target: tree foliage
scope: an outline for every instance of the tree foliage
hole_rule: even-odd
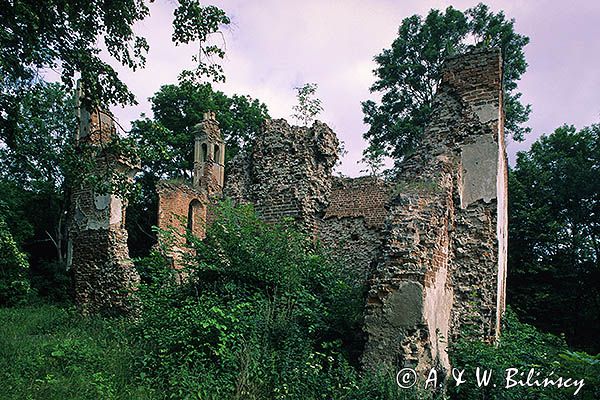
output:
[[[19,110],[9,135],[0,138],[0,177],[17,183],[24,188],[33,191],[61,191],[69,167],[67,154],[72,150],[74,131],[77,125],[75,114],[75,102],[73,96],[68,93],[57,83],[48,83],[41,81],[34,87],[30,88],[20,101]]]
[[[447,57],[465,52],[473,48],[499,47],[502,51],[504,72],[503,80],[506,117],[505,129],[518,141],[530,130],[520,124],[527,121],[531,106],[521,104],[517,90],[517,82],[528,67],[522,49],[530,40],[514,31],[514,20],[507,20],[503,12],[493,13],[486,4],[480,4],[463,12],[450,6],[443,12],[433,8],[425,18],[416,14],[403,20],[399,28],[397,37],[389,49],[385,49],[374,58],[377,66],[374,72],[377,79],[369,90],[382,94],[380,103],[370,100],[363,102],[364,122],[370,126],[368,131],[362,136],[370,142],[364,153],[366,159],[381,158],[384,154],[398,161],[418,144],[430,115],[434,95],[440,82],[442,65]]]
[[[252,140],[258,133],[263,120],[269,117],[266,105],[248,96],[239,95],[227,96],[222,92],[214,90],[209,83],[199,84],[183,80],[177,85],[164,85],[150,100],[152,104],[153,119],[145,118],[133,122],[131,136],[138,143],[143,166],[148,168],[153,174],[166,178],[190,178],[193,165],[194,126],[202,121],[204,112],[214,111],[225,141],[227,159],[233,157],[244,145]]]
[[[119,78],[113,66],[117,63],[134,70],[144,67],[146,55],[149,49],[146,40],[135,33],[133,25],[149,16],[148,2],[144,0],[89,1],[85,2],[72,0],[48,1],[19,0],[3,3],[0,16],[0,143],[2,174],[14,184],[21,185],[31,196],[46,198],[45,205],[55,220],[51,228],[43,227],[42,232],[46,239],[35,236],[36,243],[47,240],[53,241],[60,261],[64,247],[61,239],[65,228],[64,219],[68,195],[64,181],[69,179],[69,171],[75,171],[68,185],[77,186],[77,181],[84,177],[100,191],[115,189],[122,193],[131,189],[119,174],[113,174],[109,177],[87,172],[95,171],[95,150],[80,146],[76,148],[71,142],[76,129],[73,106],[65,93],[73,89],[75,79],[80,78],[84,92],[83,103],[88,109],[103,108],[116,104],[126,105],[135,102],[134,96]],[[174,5],[172,41],[177,45],[198,42],[198,53],[194,55],[195,69],[181,74],[186,81],[193,82],[202,76],[209,76],[216,80],[224,80],[221,67],[212,62],[212,57],[223,57],[224,51],[217,46],[206,44],[210,35],[229,23],[229,19],[221,9],[213,6],[203,6],[199,0],[178,0]],[[116,140],[103,152],[132,153],[131,143],[125,140]],[[63,86],[48,85],[39,76],[49,69],[59,73]],[[42,226],[35,221],[36,231]]]
[[[120,79],[112,66],[103,59],[102,47],[113,60],[134,70],[143,67],[149,47],[145,39],[135,34],[133,25],[149,16],[149,8],[144,0],[118,0],[109,2],[97,0],[83,2],[74,0],[48,1],[19,0],[4,4],[0,19],[1,32],[0,37],[0,73],[6,82],[27,84],[36,78],[39,69],[46,68],[59,70],[63,83],[72,88],[76,73],[80,74],[88,97],[91,101],[105,105],[130,103],[134,101],[134,96]],[[196,42],[204,43],[210,34],[216,32],[222,24],[228,24],[229,20],[222,10],[213,6],[201,6],[199,0],[179,0],[174,12],[172,41],[177,45]],[[205,60],[196,55],[197,72],[220,76],[220,70],[210,69]],[[222,50],[214,46],[200,48],[200,54],[206,56],[216,55],[222,57]],[[101,37],[103,46],[98,42]]]
[[[293,117],[304,126],[309,126],[323,110],[322,101],[316,97],[316,92],[319,86],[315,83],[307,83],[302,86],[295,88],[297,95],[296,94],[298,104],[293,107],[294,112]]]
[[[81,175],[82,165],[74,155],[73,130],[76,126],[74,97],[66,92],[60,84],[40,81],[37,85],[29,89],[21,100],[18,115],[9,137],[0,138],[0,179],[6,189],[7,213],[16,213],[25,217],[22,222],[35,227],[35,236],[40,239],[40,233],[45,239],[53,241],[57,244],[57,254],[60,259],[63,249],[59,243],[65,233],[66,224],[64,219],[67,208],[66,180]],[[37,202],[43,208],[45,215],[38,215],[37,208],[32,209],[28,208]]]
[[[54,292],[66,286],[57,284],[56,278],[64,282],[66,276],[63,261],[66,251],[68,196],[66,181],[77,182],[82,175],[84,158],[76,156],[73,140],[73,130],[76,126],[74,98],[57,83],[40,82],[28,89],[21,100],[14,124],[9,136],[0,139],[0,217],[5,220],[18,247],[29,254],[30,274],[34,281]],[[45,296],[48,290],[42,289],[37,292]]]
[[[457,386],[456,381],[451,379],[448,383],[450,399],[465,400],[495,399],[512,400],[530,399],[561,400],[573,399],[576,389],[578,391],[575,397],[587,400],[597,399],[600,394],[599,379],[600,365],[597,358],[584,353],[572,353],[562,338],[541,331],[533,326],[520,322],[513,311],[509,308],[504,316],[502,326],[502,334],[497,343],[491,344],[472,339],[462,339],[450,344],[450,354],[452,366],[465,371],[463,377],[466,381]],[[557,379],[561,377],[584,381],[583,387],[573,385],[569,387],[553,385],[547,387],[534,385],[528,386],[515,385],[507,388],[507,372],[508,368],[516,368],[525,375],[514,378],[526,380],[530,369],[534,368],[534,374],[529,381],[533,383],[535,379],[543,382],[543,378]],[[479,385],[475,377],[477,368],[491,372],[491,378],[488,385]]]
[[[528,152],[519,152],[515,169],[510,174],[509,189],[509,253],[508,300],[524,320],[550,332],[565,334],[569,344],[594,352],[600,351],[597,338],[600,334],[600,296],[597,289],[600,284],[600,125],[593,125],[578,131],[572,126],[563,126],[536,141]]]

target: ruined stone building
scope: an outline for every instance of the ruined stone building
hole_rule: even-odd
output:
[[[204,113],[204,120],[195,126],[194,159],[193,181],[191,185],[187,182],[181,181],[160,181],[157,186],[158,198],[158,227],[165,230],[172,230],[175,234],[168,244],[170,257],[174,267],[178,268],[181,258],[188,252],[185,235],[188,230],[199,238],[204,238],[209,211],[209,205],[214,198],[222,197],[224,178],[225,145],[214,113]]]
[[[325,124],[317,122],[310,128],[289,126],[284,120],[267,121],[251,152],[233,160],[226,179],[225,194],[238,201],[254,203],[257,214],[268,222],[286,216],[297,218],[307,231],[319,239],[347,265],[348,273],[368,284],[364,328],[367,341],[362,360],[366,366],[401,365],[424,369],[434,365],[449,367],[446,345],[466,325],[476,330],[476,334],[492,339],[498,334],[500,319],[505,307],[506,248],[507,234],[507,175],[503,128],[501,59],[498,51],[473,53],[448,60],[435,101],[433,114],[420,147],[403,161],[397,178],[391,183],[374,177],[338,178],[331,175],[337,159],[337,138]]]
[[[252,203],[259,217],[268,222],[291,216],[313,238],[320,241],[346,265],[349,275],[368,286],[363,330],[366,338],[363,360],[365,367],[392,366],[411,366],[421,370],[434,365],[448,368],[447,343],[467,328],[491,340],[499,334],[500,318],[505,308],[507,221],[507,172],[503,130],[502,65],[499,51],[483,51],[455,57],[447,61],[434,103],[433,113],[420,147],[403,160],[396,178],[388,182],[376,177],[342,178],[331,175],[338,156],[338,141],[334,132],[325,124],[316,121],[311,127],[290,126],[285,120],[267,120],[249,151],[240,153],[230,163],[224,177],[223,141],[213,114],[208,114],[197,129],[193,185],[166,181],[159,185],[159,227],[178,226],[182,233],[189,228],[200,237],[204,235],[210,198],[221,194],[241,203]]]

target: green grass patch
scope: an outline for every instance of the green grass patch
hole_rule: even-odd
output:
[[[127,321],[115,319],[107,320],[97,317],[82,317],[73,309],[47,305],[7,308],[0,309],[0,399],[145,399],[156,398],[148,388],[139,384],[134,366],[135,349],[124,325]]]

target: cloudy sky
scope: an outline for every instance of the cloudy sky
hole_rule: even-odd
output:
[[[392,44],[402,19],[416,13],[424,15],[432,8],[443,9],[450,5],[462,10],[475,5],[477,1],[375,0],[312,0],[296,1],[280,0],[234,1],[212,1],[226,12],[233,22],[216,41],[225,47],[227,55],[222,63],[227,79],[226,83],[213,85],[228,94],[248,94],[266,103],[273,118],[290,118],[295,100],[294,88],[307,82],[319,84],[318,97],[322,99],[325,111],[318,118],[331,126],[345,143],[348,153],[343,161],[341,172],[355,177],[363,167],[357,163],[365,146],[362,134],[367,128],[363,125],[360,102],[373,97],[368,89],[373,82],[373,56]],[[516,20],[516,30],[532,39],[525,51],[529,67],[519,84],[525,102],[532,104],[533,110],[529,123],[533,130],[525,143],[508,142],[508,150],[511,161],[518,150],[526,149],[535,138],[565,123],[573,124],[579,128],[600,121],[600,0],[576,1],[536,0],[487,1],[494,11],[504,10],[506,15]],[[119,68],[121,77],[137,96],[139,106],[113,110],[125,128],[142,113],[151,114],[148,98],[165,83],[176,83],[179,71],[193,66],[191,59],[195,47],[174,47],[171,42],[173,1],[158,1],[151,4],[151,16],[136,26],[137,32],[148,39],[150,49],[146,68],[135,73]]]

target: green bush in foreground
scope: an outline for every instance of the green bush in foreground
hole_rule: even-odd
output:
[[[25,254],[20,251],[16,243],[3,218],[0,215],[0,305],[13,305],[23,303],[30,291],[30,286],[28,278],[28,262]]]
[[[165,260],[158,253],[137,262],[148,284],[139,291],[144,310],[137,327],[142,349],[140,364],[146,381],[172,398],[227,399],[395,399],[413,398],[412,393],[398,389],[393,375],[374,375],[364,379],[359,376],[357,362],[350,355],[362,314],[362,288],[352,286],[350,279],[338,265],[327,259],[311,241],[287,224],[269,225],[260,221],[249,206],[236,208],[224,203],[215,212],[216,216],[203,241],[189,238],[197,255],[188,259],[187,278],[183,284],[177,284]]]

